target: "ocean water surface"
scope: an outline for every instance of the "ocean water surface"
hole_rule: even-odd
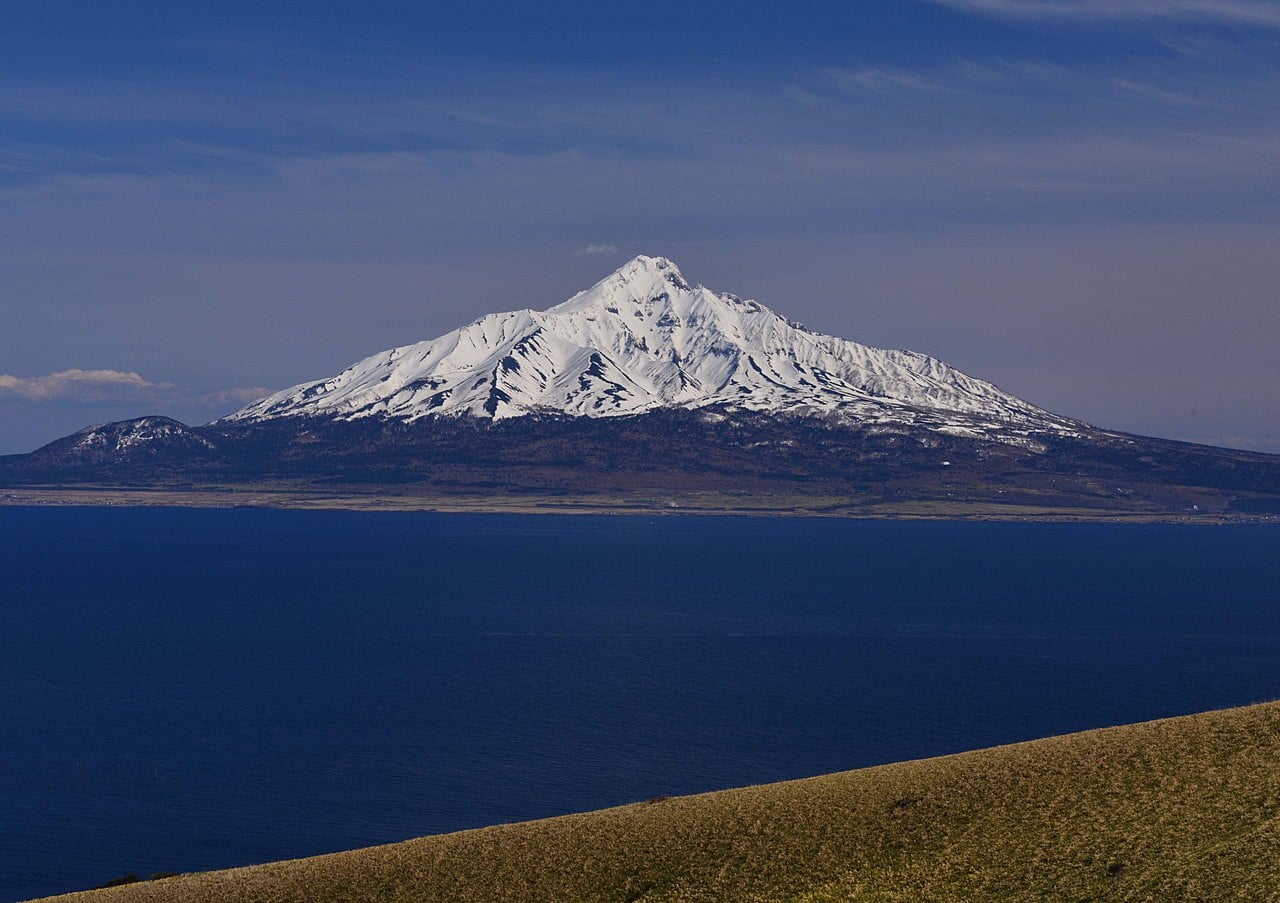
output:
[[[0,508],[0,901],[83,888],[129,872],[186,871],[267,861],[678,794],[777,780],[1280,697],[1280,598],[1274,576],[1280,528],[877,522],[796,519],[378,514],[244,510]]]

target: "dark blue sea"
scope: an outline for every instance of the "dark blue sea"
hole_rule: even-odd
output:
[[[125,874],[206,869],[279,859],[685,793],[798,777],[1280,697],[1280,529],[1249,527],[1042,525],[675,517],[502,516],[239,510],[0,508],[0,901],[82,888]]]

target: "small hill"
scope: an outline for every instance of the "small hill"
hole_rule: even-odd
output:
[[[651,800],[615,809],[432,837],[308,859],[163,879],[55,899],[88,903],[153,901],[780,901],[1059,900],[1063,901],[1280,900],[1280,702],[1094,731],[932,759],[689,797]]]

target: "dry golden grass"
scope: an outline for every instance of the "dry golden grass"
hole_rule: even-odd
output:
[[[597,812],[439,836],[308,859],[172,878],[55,899],[93,903],[148,901],[793,901],[1035,901],[1204,900],[1280,901],[1280,702],[1047,739],[1023,744],[777,784],[639,804]]]

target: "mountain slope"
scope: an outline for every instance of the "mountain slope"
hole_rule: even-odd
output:
[[[595,901],[946,901],[1275,900],[1280,886],[1280,704],[1270,703],[794,781],[696,796],[655,800],[597,812],[443,835],[313,858],[150,881],[56,899],[89,903],[268,901]]]
[[[495,420],[537,413],[593,417],[625,416],[669,407],[698,408],[716,407],[783,414],[835,416],[846,422],[913,424],[946,433],[1013,440],[1033,432],[1078,433],[1084,426],[1047,412],[923,354],[876,349],[804,329],[758,303],[689,284],[669,259],[639,256],[591,288],[548,310],[492,314],[434,340],[396,348],[361,360],[333,378],[299,385],[255,402],[225,419],[229,422],[255,422],[288,416],[391,417],[412,420],[428,416],[467,415]]]

